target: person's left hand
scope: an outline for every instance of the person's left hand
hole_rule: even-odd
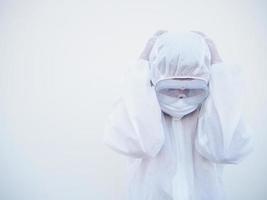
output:
[[[211,64],[215,64],[223,62],[223,59],[222,59],[216,46],[212,39],[202,32],[198,31],[190,31],[193,32],[202,36],[205,40],[209,48],[211,55]]]

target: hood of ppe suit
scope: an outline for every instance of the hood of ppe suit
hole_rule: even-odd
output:
[[[106,128],[105,143],[118,152],[135,157],[152,157],[156,156],[162,147],[165,141],[165,133],[162,121],[163,116],[162,107],[163,98],[159,98],[157,88],[168,89],[170,83],[166,80],[175,80],[175,78],[191,78],[190,80],[202,80],[194,85],[192,81],[188,81],[187,87],[195,87],[202,91],[202,96],[192,100],[193,106],[179,114],[179,119],[184,115],[197,108],[201,103],[200,118],[195,132],[199,132],[199,139],[196,146],[202,146],[207,144],[204,135],[208,132],[214,136],[216,130],[220,136],[226,131],[229,136],[224,143],[226,145],[227,141],[231,141],[231,135],[235,130],[239,122],[240,110],[240,89],[241,85],[238,78],[238,73],[233,73],[232,67],[225,67],[225,63],[211,65],[211,55],[208,47],[203,38],[195,33],[189,32],[187,33],[163,33],[157,40],[152,50],[148,61],[144,60],[140,60],[128,70],[124,77],[123,91],[110,116]],[[188,102],[183,102],[187,104],[178,105],[179,107],[188,106]],[[166,98],[168,102],[173,102],[175,99]],[[179,89],[179,80],[175,84]],[[183,130],[176,130],[182,134]],[[181,84],[185,83],[184,80],[180,81]],[[231,111],[231,116],[226,115]],[[150,85],[151,80],[154,86]],[[229,93],[231,96],[227,97]],[[206,87],[207,83],[209,87]]]
[[[197,34],[192,32],[180,33],[168,33],[168,32],[159,36],[152,49],[149,57],[150,73],[151,80],[154,85],[160,80],[168,78],[178,77],[185,78],[197,78],[202,79],[208,82],[210,74],[209,71],[211,61],[211,57],[210,52],[208,46],[203,37]]]

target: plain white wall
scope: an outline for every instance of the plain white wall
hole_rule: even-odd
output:
[[[110,199],[125,200],[125,157],[116,154],[102,144],[103,124],[119,91],[122,77],[128,66],[132,64],[139,55],[146,41],[157,29],[178,30],[199,30],[208,34],[216,42],[224,60],[242,65],[247,79],[247,87],[244,87],[244,100],[247,106],[246,113],[253,130],[255,152],[239,165],[227,167],[225,173],[225,188],[230,200],[242,199],[247,200],[266,200],[267,170],[266,154],[267,150],[267,126],[266,85],[267,19],[267,4],[265,0],[209,1],[136,1],[121,1],[117,0],[107,1],[69,1],[36,1],[0,0],[0,200],[59,200],[86,199],[105,200]]]

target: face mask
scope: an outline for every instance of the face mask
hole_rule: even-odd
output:
[[[193,79],[187,80],[189,79],[182,80],[166,79],[158,82],[155,87],[157,95],[158,101],[162,111],[167,114],[178,119],[180,119],[184,116],[191,113],[199,107],[208,95],[208,88],[207,83],[203,80]]]

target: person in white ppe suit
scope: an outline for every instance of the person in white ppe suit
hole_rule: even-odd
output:
[[[252,150],[251,138],[247,130],[242,113],[242,80],[239,70],[233,66],[225,64],[220,57],[213,41],[203,33],[194,31],[177,33],[175,32],[159,31],[149,41],[137,64],[132,66],[125,76],[125,83],[122,94],[116,102],[107,122],[104,143],[117,152],[128,156],[128,200],[221,200],[225,198],[223,190],[222,175],[224,164],[237,164]]]

